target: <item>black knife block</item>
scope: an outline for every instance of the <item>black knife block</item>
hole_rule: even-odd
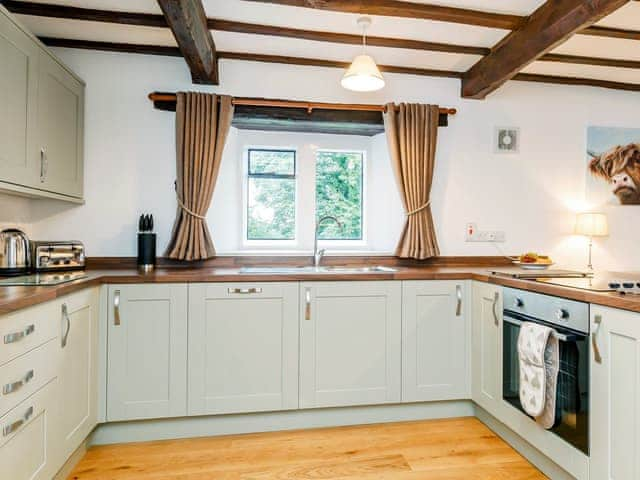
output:
[[[156,261],[156,233],[138,233],[138,250],[137,263],[138,267],[146,271],[151,270],[155,267]]]

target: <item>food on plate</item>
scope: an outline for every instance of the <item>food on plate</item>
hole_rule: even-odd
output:
[[[543,255],[538,254],[534,252],[527,252],[520,256],[519,260],[523,263],[532,264],[542,264],[544,265],[553,263],[549,256]]]

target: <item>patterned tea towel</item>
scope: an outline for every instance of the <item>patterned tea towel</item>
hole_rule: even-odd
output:
[[[524,322],[521,327],[518,339],[518,353],[520,369],[519,375],[520,383],[520,401],[525,412],[536,419],[540,425],[547,429],[552,427],[555,421],[555,416],[557,381],[559,366],[559,347],[558,340],[551,328],[536,323]]]

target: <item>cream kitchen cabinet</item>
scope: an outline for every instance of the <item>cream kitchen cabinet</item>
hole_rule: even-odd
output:
[[[97,423],[97,381],[98,371],[97,367],[99,290],[95,288],[81,291],[58,300],[60,308],[60,330],[58,346],[59,351],[58,383],[60,388],[59,399],[61,407],[57,420],[58,441],[63,459],[69,457],[84,440]]]
[[[0,5],[0,120],[0,190],[36,197],[48,197],[77,202],[82,201],[83,189],[84,83],[63,66],[56,58],[5,9]]]
[[[640,314],[593,305],[591,305],[591,333],[592,337],[591,368],[591,443],[590,478],[598,480],[635,480],[640,478]]]
[[[467,320],[466,286],[464,281],[404,281],[402,285],[402,353],[402,401],[407,402],[449,400],[470,398],[469,352],[470,332]]]
[[[14,480],[51,480],[64,461],[59,452],[58,438],[56,426],[56,418],[60,410],[57,380],[53,379],[45,386],[16,406],[0,418],[0,478]]]
[[[190,284],[189,289],[189,373],[188,377],[189,393],[189,415],[197,415],[297,409],[298,405],[298,283],[217,283],[213,284]]]
[[[187,414],[187,284],[141,284],[137,285],[110,285],[108,295],[108,333],[107,420],[113,421],[183,416]]]
[[[487,283],[473,282],[472,295],[472,398],[474,402],[495,416],[500,416],[501,392],[501,357],[502,313],[503,307],[502,290],[500,286]]]
[[[300,284],[300,408],[377,404],[401,401],[401,283],[396,281],[364,281],[360,282],[305,282]]]
[[[40,188],[47,191],[76,198],[83,198],[83,143],[84,85],[73,76],[46,52],[40,52],[37,106],[37,142],[40,159]]]
[[[35,148],[35,137],[37,90],[37,71],[39,55],[39,49],[32,39],[18,27],[0,7],[0,78],[0,180],[4,183],[23,185],[35,185],[37,181],[37,158]]]

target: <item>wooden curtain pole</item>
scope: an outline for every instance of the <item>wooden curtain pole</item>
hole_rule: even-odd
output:
[[[235,97],[231,100],[234,105],[256,106],[270,107],[291,108],[299,108],[306,109],[310,114],[314,109],[333,110],[368,111],[374,111],[385,112],[387,108],[385,105],[357,104],[348,104],[296,101],[248,98]],[[154,102],[176,102],[176,94],[153,92],[147,97]],[[458,111],[454,108],[440,108],[440,114],[451,115],[455,115]]]

